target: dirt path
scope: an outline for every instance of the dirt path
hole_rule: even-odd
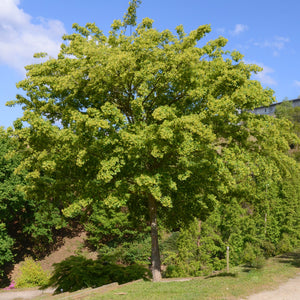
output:
[[[2,292],[0,294],[0,300],[10,300],[19,299],[17,300],[24,299],[33,299],[44,294],[48,294],[51,295],[54,291],[54,289],[39,290],[33,289],[31,290],[25,290],[21,291],[13,290]]]
[[[300,300],[300,272],[296,277],[291,279],[287,282],[281,285],[275,290],[270,291],[266,291],[255,294],[248,297],[247,300]]]

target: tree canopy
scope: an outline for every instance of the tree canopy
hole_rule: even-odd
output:
[[[15,258],[18,260],[24,255],[28,253],[37,257],[49,247],[49,242],[53,241],[54,229],[65,227],[63,217],[59,210],[50,203],[47,204],[48,210],[44,209],[42,204],[44,200],[40,199],[39,206],[31,197],[26,197],[23,192],[27,170],[22,170],[19,174],[15,174],[15,169],[19,166],[21,159],[21,153],[12,154],[17,150],[17,140],[10,136],[0,127],[0,266],[2,270],[0,273],[0,284],[2,284],[1,279],[5,267],[13,262]]]
[[[288,167],[295,163],[286,154],[293,137],[286,131],[282,135],[280,128],[289,126],[288,122],[267,116],[259,116],[249,112],[256,107],[272,104],[274,100],[272,90],[262,88],[259,82],[251,79],[252,74],[261,70],[258,66],[244,63],[241,54],[236,51],[229,52],[224,50],[227,41],[223,36],[203,44],[202,40],[211,30],[209,25],[203,25],[186,34],[182,25],[177,26],[174,34],[171,30],[159,31],[153,27],[153,20],[146,18],[134,28],[132,35],[126,32],[127,26],[135,26],[137,1],[133,1],[123,20],[115,20],[107,37],[95,24],[88,23],[84,28],[74,23],[75,33],[63,37],[64,42],[57,58],[48,57],[46,61],[27,66],[27,78],[18,83],[18,87],[26,91],[26,96],[17,95],[17,99],[10,104],[21,104],[25,113],[15,124],[14,135],[18,137],[23,157],[19,169],[25,168],[29,170],[25,193],[37,203],[50,202],[69,216],[85,213],[95,201],[111,208],[126,207],[131,215],[151,227],[152,245],[152,268],[154,280],[160,280],[160,266],[158,242],[158,222],[175,229],[196,217],[203,220],[212,212],[219,201],[229,201],[233,195],[245,195],[254,191],[251,187],[259,177],[263,168],[268,180],[279,179],[290,172]],[[43,52],[35,57],[46,57]]]

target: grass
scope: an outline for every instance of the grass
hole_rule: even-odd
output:
[[[180,299],[239,299],[246,296],[263,290],[275,288],[281,283],[296,275],[299,271],[300,265],[300,249],[296,252],[275,258],[269,259],[266,264],[262,269],[253,269],[242,267],[233,268],[229,274],[223,273],[216,275],[203,278],[196,278],[189,281],[179,281],[154,283],[150,282],[139,282],[124,286],[109,292],[102,294],[91,294],[83,299],[89,300],[108,299],[128,299],[132,300],[137,299],[173,299],[171,300]]]
[[[174,300],[179,299],[200,299],[202,300],[225,299],[229,300],[240,299],[263,290],[273,289],[282,283],[295,276],[300,270],[300,248],[298,251],[267,260],[265,266],[260,269],[241,267],[232,268],[229,273],[221,273],[206,277],[198,278],[193,278],[188,281],[165,281],[156,283],[140,281],[119,286],[113,286],[110,291],[108,286],[106,290],[97,289],[90,289],[54,296],[42,296],[35,299],[48,300],[64,299],[68,300],[75,299],[93,300],[104,299],[128,299],[132,300],[139,299],[149,299],[153,300],[158,299],[170,299]]]

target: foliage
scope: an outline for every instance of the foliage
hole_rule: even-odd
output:
[[[215,270],[221,270],[225,268],[226,246],[230,248],[230,266],[242,264],[257,268],[264,266],[266,258],[287,252],[299,246],[300,236],[299,237],[300,227],[299,213],[300,205],[299,169],[297,165],[291,168],[291,176],[286,178],[282,181],[266,184],[262,170],[256,184],[252,186],[255,190],[253,199],[248,195],[244,198],[231,198],[221,203],[205,221],[196,221],[189,226],[177,232],[175,242],[166,243],[172,245],[164,249],[164,241],[162,245],[163,264],[167,267],[165,276],[169,277],[186,276],[195,276],[201,274],[207,274]],[[172,234],[169,239],[174,240]]]
[[[130,242],[140,240],[144,237],[146,230],[146,225],[140,222],[139,223],[131,219],[126,207],[117,208],[113,209],[105,206],[102,202],[95,202],[90,205],[88,213],[85,211],[82,221],[84,222],[84,227],[88,234],[88,240],[89,244],[98,249],[105,245],[116,247],[125,242]]]
[[[0,128],[0,221],[0,268],[2,269],[5,264],[13,261],[14,253],[14,246],[16,242],[16,233],[19,229],[20,221],[22,219],[21,214],[24,209],[26,209],[26,203],[22,194],[18,191],[17,186],[22,182],[22,178],[13,174],[14,169],[19,162],[19,159],[8,159],[6,156],[13,147],[13,143],[2,128]]]
[[[63,261],[54,265],[54,272],[51,277],[49,283],[44,287],[52,286],[56,286],[56,293],[69,291],[70,292],[89,287],[97,287],[114,282],[118,282],[119,284],[128,282],[139,279],[149,280],[150,276],[150,273],[148,269],[137,264],[125,267],[120,265],[108,263],[104,263],[100,260],[87,259],[81,256],[71,256]]]
[[[183,228],[176,234],[173,233],[169,238],[173,242],[167,240],[162,243],[162,248],[163,264],[167,266],[165,274],[166,277],[179,277],[207,275],[211,273],[214,270],[220,270],[224,268],[227,262],[224,260],[226,248],[219,235],[213,232],[212,228],[208,226],[208,220],[205,222],[200,222],[195,220],[190,226]],[[167,244],[173,247],[163,247]]]
[[[37,206],[37,201],[27,195],[26,192],[25,179],[30,169],[24,169],[20,171],[16,171],[21,162],[21,155],[17,151],[20,140],[14,138],[7,132],[0,128],[0,219],[5,224],[8,234],[16,241],[14,246],[19,253],[24,251],[23,247],[29,246],[35,250],[38,255],[39,248],[43,248],[46,243],[47,247],[49,243],[53,241],[53,237],[58,230],[66,226],[64,218],[59,207],[53,203],[40,198]]]
[[[299,138],[300,136],[300,107],[293,107],[292,102],[290,101],[283,101],[283,102],[277,105],[276,107],[275,114],[277,118],[284,119],[290,121],[292,124],[292,130]],[[294,158],[299,162],[300,160],[300,153],[298,143],[292,143],[290,146],[292,150],[291,152]]]
[[[29,247],[32,255],[38,255],[45,251],[45,244],[48,246],[54,235],[56,230],[65,225],[62,215],[58,208],[51,203],[47,203],[46,210],[43,204],[44,200],[40,199],[39,205],[31,198],[26,196],[24,192],[26,174],[29,170],[23,170],[17,174],[15,172],[21,161],[21,155],[16,152],[18,145],[18,141],[11,136],[0,127],[0,221],[0,253],[0,265],[2,269],[4,263],[12,263],[15,256],[18,255],[18,260],[27,252]]]
[[[287,119],[292,122],[293,126],[293,130],[299,137],[300,135],[300,108],[299,106],[293,107],[292,103],[289,101],[283,101],[283,102],[277,105],[276,108],[275,113],[276,117],[280,118],[284,118]]]
[[[249,243],[246,243],[245,246],[243,253],[243,261],[246,265],[251,267],[260,268],[263,266],[264,260],[263,256],[260,249],[256,247],[253,247],[253,245]]]
[[[277,249],[278,253],[282,254],[283,253],[291,252],[294,248],[291,242],[291,239],[289,235],[285,233],[282,236],[282,238],[279,243],[278,242]]]
[[[13,246],[14,242],[12,238],[7,234],[7,231],[4,223],[0,223],[0,267],[1,267],[6,264],[7,263],[12,261],[14,256],[13,253]],[[1,268],[0,271],[0,276],[4,275],[3,274],[3,269]]]
[[[50,274],[42,269],[40,263],[35,261],[31,258],[25,258],[25,259],[20,265],[19,273],[16,277],[15,281],[16,283],[16,287],[20,288],[25,287],[31,287],[42,286],[46,284],[47,284],[50,278]]]
[[[149,264],[151,253],[151,239],[149,235],[143,238],[132,240],[134,241],[129,242],[125,240],[120,244],[103,245],[98,251],[101,260],[110,262],[111,263],[120,263],[126,265],[136,264],[147,265]]]
[[[262,88],[260,83],[251,79],[251,75],[261,70],[258,66],[245,64],[240,53],[223,51],[228,40],[222,37],[204,43],[203,39],[211,30],[209,25],[200,26],[188,34],[184,32],[183,26],[177,26],[175,35],[169,30],[159,31],[153,28],[153,21],[146,17],[131,34],[126,36],[126,26],[134,26],[136,21],[136,11],[139,1],[132,1],[123,20],[115,20],[107,37],[95,24],[88,23],[84,28],[74,23],[75,33],[62,37],[65,41],[57,58],[50,58],[44,62],[26,67],[27,77],[17,85],[26,92],[26,96],[19,95],[10,105],[21,104],[25,113],[11,134],[18,138],[23,158],[18,170],[27,169],[25,194],[41,208],[50,204],[69,215],[88,213],[91,205],[98,202],[113,209],[127,208],[131,217],[151,226],[152,260],[154,279],[160,279],[160,264],[158,242],[158,222],[171,229],[180,227],[197,217],[203,221],[222,203],[246,197],[263,204],[264,197],[256,197],[257,184],[262,185],[260,173],[274,186],[290,173],[288,167],[296,164],[287,154],[288,147],[296,138],[289,133],[290,124],[284,120],[253,114],[249,112],[256,107],[272,103],[274,99],[272,90]],[[280,232],[272,232],[274,238],[279,238]],[[235,239],[232,233],[228,239]],[[263,195],[261,185],[258,190]]]

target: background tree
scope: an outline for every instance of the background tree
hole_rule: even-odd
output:
[[[290,121],[292,123],[292,127],[291,129],[293,133],[300,137],[300,107],[293,107],[293,105],[291,101],[283,101],[283,102],[277,105],[275,111],[275,113],[276,117],[281,119]],[[290,144],[291,150],[292,151],[290,151],[295,159],[299,162],[300,160],[299,143],[292,143]]]
[[[176,28],[176,35],[167,30],[160,32],[152,27],[153,21],[146,17],[137,27],[131,35],[126,35],[127,25],[135,25],[136,1],[132,1],[123,21],[115,20],[107,37],[95,24],[88,24],[84,27],[74,24],[76,33],[64,36],[65,41],[57,58],[50,58],[45,62],[27,66],[27,77],[17,85],[26,92],[26,97],[19,95],[13,103],[23,105],[24,115],[20,120],[28,125],[13,132],[23,144],[22,152],[23,158],[19,169],[29,169],[25,193],[37,203],[49,202],[67,214],[87,211],[94,202],[100,202],[111,208],[127,208],[131,216],[149,225],[151,230],[153,280],[161,280],[160,257],[158,243],[158,224],[163,223],[172,229],[185,224],[196,217],[204,220],[214,209],[218,202],[227,201],[232,194],[246,193],[249,182],[255,172],[260,159],[268,166],[294,163],[285,155],[292,136],[280,134],[279,126],[288,126],[285,122],[266,116],[259,116],[249,113],[253,108],[273,103],[272,91],[261,87],[260,83],[251,79],[251,74],[260,70],[258,66],[245,64],[240,53],[234,51],[230,53],[223,50],[227,41],[223,37],[204,43],[200,40],[211,31],[208,25],[201,26],[186,35],[181,25]],[[279,167],[270,175],[279,178],[289,171]],[[46,56],[39,53],[37,57]]]
[[[2,270],[0,276],[4,275],[3,274],[3,266],[13,260],[14,254],[13,247],[15,242],[11,234],[13,233],[11,229],[12,225],[18,220],[19,216],[15,216],[21,211],[20,203],[23,199],[21,194],[16,191],[17,184],[21,182],[18,177],[13,175],[13,171],[17,161],[13,160],[6,159],[5,156],[9,151],[11,147],[9,137],[6,135],[4,130],[0,126],[0,246],[0,266]],[[15,231],[19,230],[17,225],[14,230]]]
[[[23,191],[25,183],[26,169],[15,175],[15,169],[19,166],[21,158],[20,154],[13,155],[17,148],[17,141],[7,134],[2,127],[0,129],[0,266],[2,270],[0,276],[4,275],[5,266],[11,265],[15,261],[22,259],[24,255],[30,255],[37,257],[45,254],[46,245],[48,249],[49,244],[53,239],[57,230],[65,225],[63,215],[54,207],[49,203],[47,210],[44,210],[30,198],[26,198]]]
[[[283,119],[284,118],[290,121],[293,125],[293,130],[297,135],[299,138],[300,134],[300,108],[299,106],[293,107],[293,105],[291,101],[283,101],[276,106],[275,113],[276,117]]]

